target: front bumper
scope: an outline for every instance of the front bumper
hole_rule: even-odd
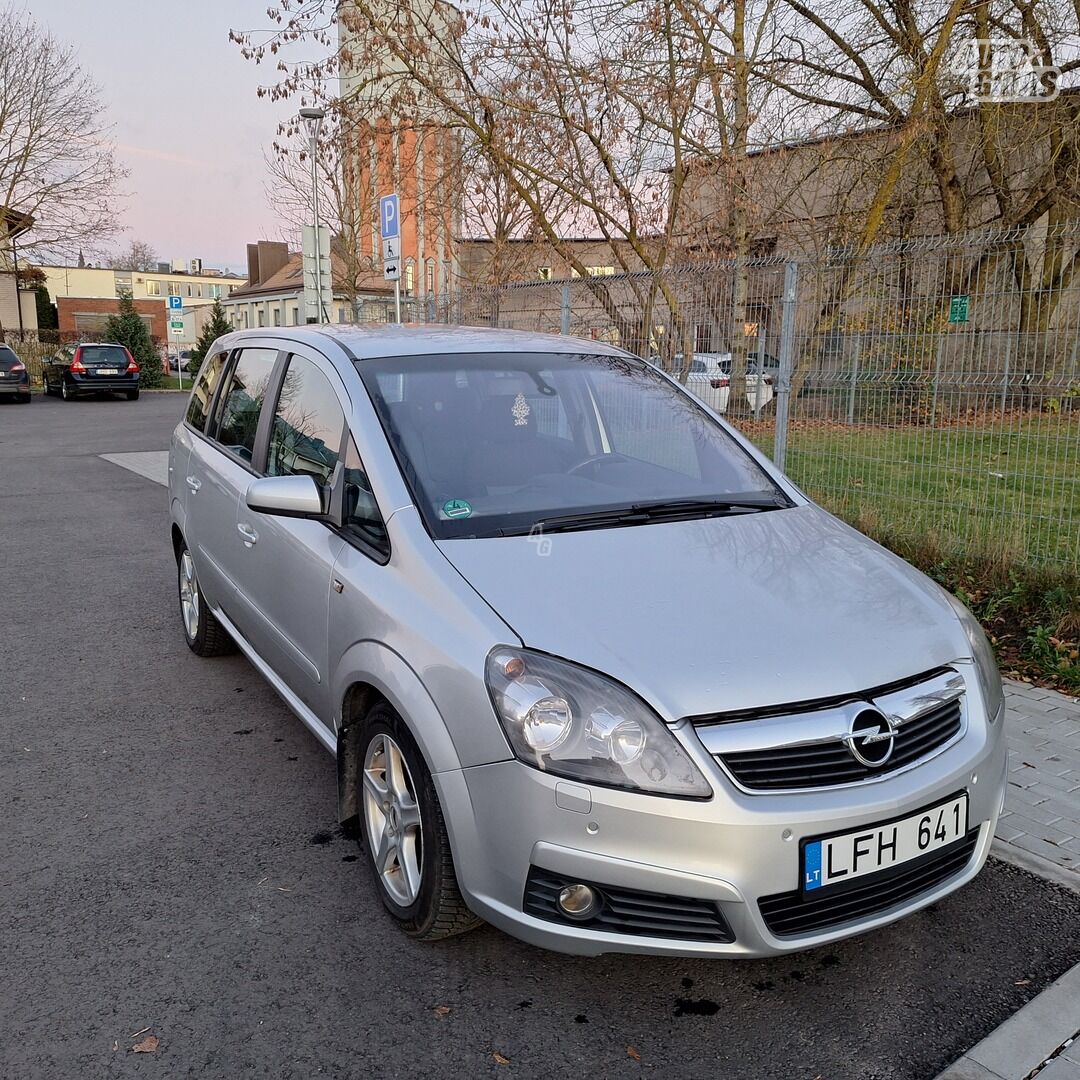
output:
[[[459,886],[473,910],[498,927],[535,945],[588,956],[607,952],[754,957],[782,954],[828,943],[882,926],[934,902],[975,877],[986,860],[1003,800],[1007,754],[1000,716],[993,725],[970,722],[964,738],[915,768],[872,782],[809,792],[750,795],[737,791],[687,729],[679,736],[713,786],[714,798],[704,801],[668,799],[566,781],[511,760],[435,776],[453,844]],[[798,888],[801,838],[845,832],[910,814],[962,791],[968,792],[972,853],[959,870],[917,895],[870,915],[797,936],[777,936],[768,930],[758,900]],[[732,942],[700,941],[606,931],[534,917],[523,912],[523,896],[531,867],[594,884],[716,902],[733,935]]]

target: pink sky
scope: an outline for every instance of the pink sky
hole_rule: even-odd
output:
[[[228,38],[229,28],[246,29],[265,26],[268,0],[55,0],[31,0],[26,5],[35,18],[78,49],[81,65],[96,80],[115,130],[118,156],[131,173],[125,185],[131,197],[118,207],[117,218],[128,230],[114,247],[136,238],[148,242],[163,260],[201,258],[205,265],[246,269],[245,244],[264,237],[277,238],[280,228],[264,197],[262,152],[273,140],[278,119],[295,107],[257,99],[256,88],[272,74],[244,59]]]

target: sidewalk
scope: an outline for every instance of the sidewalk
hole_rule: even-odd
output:
[[[1049,690],[1014,682],[1006,682],[1006,733],[1010,747],[1009,782],[992,854],[1080,892],[1080,702]],[[942,1073],[937,1080],[1080,1080],[1080,968],[1078,964]]]
[[[995,854],[1045,877],[1080,890],[1080,703],[1053,691],[1014,682],[1006,682],[1006,731],[1010,750],[1009,777],[1005,808],[998,824]]]

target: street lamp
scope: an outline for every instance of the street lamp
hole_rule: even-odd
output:
[[[303,108],[298,112],[306,127],[309,139],[313,193],[314,237],[315,285],[318,316],[316,321],[321,324],[326,321],[322,292],[321,263],[320,207],[317,156],[318,158],[318,139],[322,122],[325,117],[325,110],[318,108]]]

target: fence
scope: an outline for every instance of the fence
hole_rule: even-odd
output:
[[[1080,226],[1079,222],[1049,229],[896,242],[861,254],[835,249],[817,257],[718,262],[647,273],[477,288],[455,295],[436,312],[440,321],[547,331],[612,342],[652,359],[707,397],[718,381],[729,383],[728,416],[813,497],[874,534],[933,540],[945,551],[1080,572],[1080,292]],[[717,372],[720,380],[694,377],[701,367]],[[776,393],[761,393],[759,373]]]

